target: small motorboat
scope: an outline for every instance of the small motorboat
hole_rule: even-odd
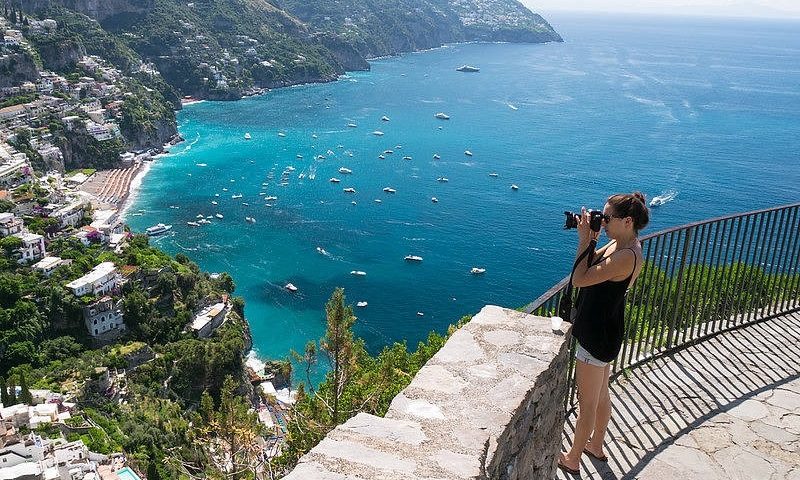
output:
[[[383,152],[385,154],[393,154],[394,152],[393,150],[389,149],[388,149]]]
[[[519,189],[519,188],[516,184],[512,184],[510,188],[515,191]]]
[[[374,202],[377,203],[382,203],[382,200],[380,199],[375,199]]]
[[[423,260],[424,259],[420,256],[414,255],[408,255],[404,257],[404,260],[410,262],[422,262]]]
[[[375,131],[373,131],[372,134],[376,136],[383,136],[384,134],[384,132],[377,130]]]
[[[480,71],[480,68],[475,66],[467,65],[466,64],[456,68],[456,71],[470,73],[475,73]]]
[[[471,274],[476,275],[484,274],[486,270],[485,268],[472,267],[470,271]]]
[[[473,156],[473,153],[469,150],[465,150],[464,154],[467,156]]]
[[[198,222],[192,221],[188,221],[186,222],[188,226],[197,227],[201,226],[200,225]]]
[[[410,156],[405,156],[401,159],[406,160],[410,160],[408,161],[412,160],[412,157]]]
[[[348,123],[346,126],[349,128],[357,128],[358,125],[354,123]]]
[[[292,283],[288,283],[283,287],[287,290],[291,292],[297,292],[298,290],[298,288],[294,285]]]
[[[368,302],[364,301],[360,301],[355,305],[358,307],[363,308],[368,306]]]
[[[218,205],[218,202],[216,201],[212,201],[211,204],[214,205]]]
[[[298,159],[302,159],[304,158],[302,154],[297,154],[296,157]]]
[[[439,112],[435,114],[434,117],[441,120],[448,120],[450,119],[449,115],[446,114],[442,112]]]
[[[278,197],[276,196],[268,196],[263,200],[268,201],[274,201],[278,199]]]
[[[447,177],[438,177],[436,182],[445,183],[449,181]]]
[[[244,139],[246,140],[250,140],[252,138],[250,133],[248,132],[247,131],[244,135]]]
[[[433,157],[434,160],[439,160],[441,158],[439,154],[434,154]]]
[[[382,189],[384,190],[383,191],[387,193],[396,193],[396,189],[390,187],[386,187]]]
[[[493,172],[488,174],[490,177],[494,177],[494,178],[498,177],[498,174]]]
[[[378,158],[382,160],[386,158],[383,154],[379,154],[378,157]]]
[[[352,187],[348,187],[343,189],[343,191],[346,193],[356,193],[356,190]]]
[[[387,116],[382,116],[381,119],[381,121],[388,122],[390,121],[390,118]]]
[[[236,194],[231,196],[232,199],[237,199],[242,198],[242,194]]]
[[[277,136],[278,135],[280,137],[284,137],[287,135],[283,132],[278,132]]]
[[[438,203],[438,198],[436,197],[432,197],[431,199],[432,203]]]
[[[340,167],[338,170],[339,173],[344,174],[351,174],[352,172],[352,170],[345,167]]]
[[[355,271],[351,271],[350,274],[356,276],[366,276],[366,272],[362,271],[358,271],[354,270]]]
[[[245,217],[245,220],[250,223],[256,223],[256,219],[252,217]]]
[[[215,217],[219,219],[223,219],[225,217],[222,214],[218,213],[214,215],[216,216]]]
[[[339,183],[340,181],[340,179],[333,177],[329,179],[329,182],[334,183]]]

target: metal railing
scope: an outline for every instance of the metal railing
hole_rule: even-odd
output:
[[[645,265],[626,297],[625,338],[622,349],[612,366],[611,374],[612,380],[627,369],[683,348],[721,332],[800,309],[800,203],[711,219],[665,230],[640,238]],[[555,315],[570,278],[566,277],[525,308],[525,312],[542,316]],[[568,408],[575,403],[574,362],[574,340],[570,352],[569,391],[564,406]]]

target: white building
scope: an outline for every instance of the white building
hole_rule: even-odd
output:
[[[83,218],[85,213],[86,203],[84,200],[79,200],[59,208],[51,213],[50,212],[49,217],[57,219],[59,222],[59,228],[65,228],[68,226],[75,227]]]
[[[32,266],[33,269],[39,271],[48,277],[60,266],[69,264],[73,261],[61,259],[60,257],[47,256]]]
[[[191,325],[191,329],[196,333],[198,337],[203,338],[208,337],[214,329],[218,327],[222,322],[227,312],[226,303],[220,302],[204,308],[196,315]]]
[[[23,221],[12,213],[8,212],[0,213],[0,237],[4,237],[16,234],[21,233],[23,229]]]
[[[94,221],[89,225],[102,233],[101,241],[104,243],[108,243],[114,234],[120,234],[124,232],[124,223],[117,210],[96,210],[93,215]]]
[[[122,329],[126,328],[124,322],[121,301],[116,301],[112,298],[107,296],[84,308],[83,312],[85,324],[90,335],[96,337],[107,333],[113,330]]]
[[[44,237],[40,235],[27,232],[22,232],[14,235],[22,240],[22,246],[16,251],[21,255],[17,262],[22,263],[32,261],[36,261],[43,258],[46,254],[45,249]]]
[[[102,262],[95,267],[87,274],[65,285],[67,288],[71,289],[76,296],[82,296],[88,294],[98,295],[107,293],[113,290],[119,284],[119,276],[113,262]]]

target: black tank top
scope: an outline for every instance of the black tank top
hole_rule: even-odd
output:
[[[572,333],[580,345],[594,357],[603,362],[611,362],[616,358],[622,346],[624,335],[624,322],[625,294],[629,286],[636,268],[636,257],[634,257],[634,267],[632,272],[625,280],[619,281],[608,280],[601,283],[581,288],[577,300],[577,313],[573,324]],[[601,257],[593,266],[603,261],[606,257]]]

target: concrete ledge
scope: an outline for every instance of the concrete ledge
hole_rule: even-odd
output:
[[[409,385],[393,401],[385,418],[361,413],[334,429],[322,442],[302,458],[298,466],[285,478],[290,480],[309,479],[333,480],[406,479],[450,480],[461,479],[552,479],[564,422],[563,400],[566,392],[569,323],[559,332],[552,332],[550,320],[495,306],[486,306],[466,325],[454,333],[444,346],[418,373]]]

